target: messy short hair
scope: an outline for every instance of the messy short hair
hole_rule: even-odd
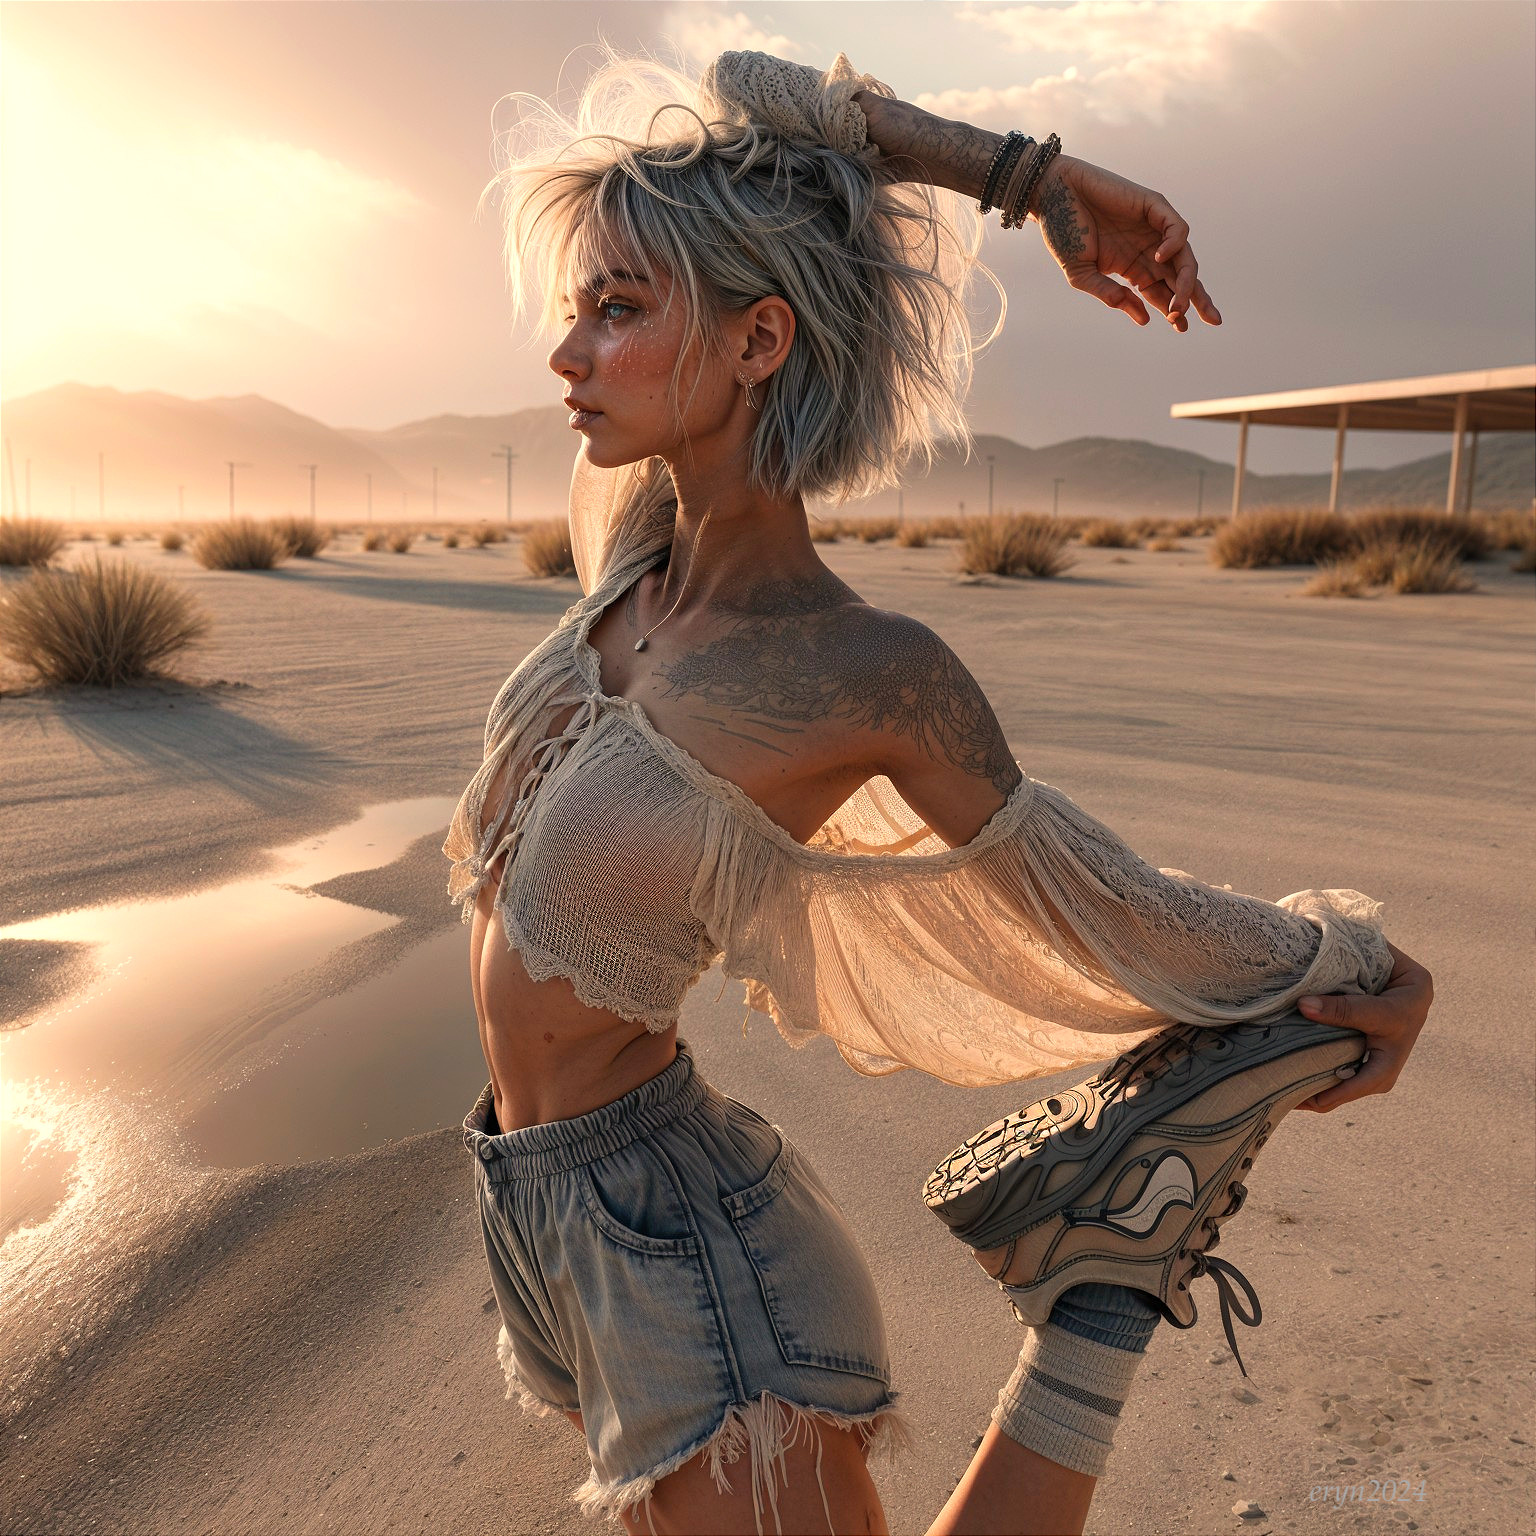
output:
[[[604,42],[604,60],[587,81],[572,116],[529,92],[511,94],[525,109],[518,123],[497,138],[497,173],[481,198],[501,189],[505,260],[516,323],[537,309],[536,331],[555,337],[563,325],[561,297],[598,268],[597,255],[604,237],[630,256],[646,279],[684,305],[687,326],[669,391],[675,411],[684,362],[697,342],[710,354],[724,346],[720,317],[772,294],[784,298],[797,317],[790,352],[766,385],[749,453],[748,485],[765,494],[842,502],[897,485],[906,461],[947,441],[973,446],[962,405],[972,378],[972,356],[998,335],[1007,304],[1001,286],[977,257],[984,227],[974,203],[947,189],[897,180],[892,166],[756,123],[690,75],[649,55],[621,56]],[[973,273],[989,279],[1003,301],[996,326],[980,343],[974,343],[964,297]]]

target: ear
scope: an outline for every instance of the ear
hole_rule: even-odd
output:
[[[751,363],[754,376],[765,379],[779,368],[787,356],[796,330],[795,314],[785,299],[770,294],[746,307],[737,328],[735,355],[738,363]]]

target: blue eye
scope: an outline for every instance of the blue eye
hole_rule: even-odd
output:
[[[634,312],[633,307],[616,300],[604,301],[599,307],[601,311],[605,312],[612,308],[618,308],[630,312]]]

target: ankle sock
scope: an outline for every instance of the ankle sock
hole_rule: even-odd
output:
[[[1103,1476],[1124,1403],[1160,1314],[1150,1301],[1128,1288],[1078,1286],[1063,1293],[1044,1327],[1029,1330],[1014,1373],[1002,1390],[992,1419],[1010,1439],[1069,1469],[1095,1477]],[[1085,1313],[1101,1318],[1098,1328],[1086,1323]],[[1106,1289],[1122,1294],[1103,1296]],[[1113,1336],[1115,1344],[1099,1341]]]

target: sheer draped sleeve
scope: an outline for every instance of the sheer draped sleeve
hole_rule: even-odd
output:
[[[1378,924],[1379,905],[1353,890],[1306,890],[1273,903],[1202,883],[1181,871],[1154,869],[1061,791],[1026,777],[971,844],[949,850],[882,778],[870,779],[803,849],[760,813],[720,814],[695,893],[695,907],[717,935],[726,973],[746,980],[749,1006],[770,1015],[792,1045],[826,1033],[853,1067],[871,1075],[913,1066],[952,1083],[977,1087],[1073,1069],[1118,1053],[1176,1020],[1213,1026],[1279,1017],[1307,993],[1380,991],[1393,964]]]
[[[672,536],[677,500],[670,472],[659,457],[611,470],[591,465],[579,448],[572,471],[569,501],[570,534],[577,572],[584,594],[593,592],[609,571],[661,548]]]

